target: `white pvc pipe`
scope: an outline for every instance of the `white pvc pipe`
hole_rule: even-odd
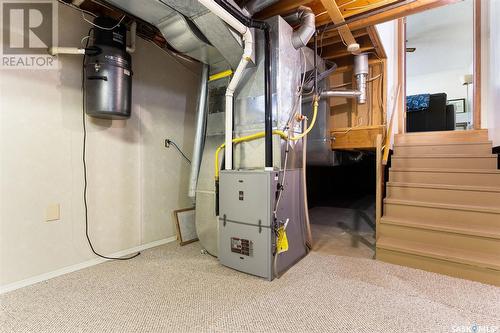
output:
[[[233,16],[230,14],[223,8],[214,1],[212,0],[198,0],[199,2],[229,25],[241,34],[244,35],[248,29],[248,28]]]
[[[131,45],[127,46],[126,51],[129,53],[134,53],[136,48],[136,33],[137,25],[136,21],[133,21],[130,28],[130,44]]]
[[[254,45],[253,36],[250,30],[243,24],[227,12],[220,6],[212,0],[197,0],[229,25],[241,34],[243,35],[244,49],[241,59],[226,90],[225,99],[225,170],[232,170],[232,150],[233,146],[232,142],[233,138],[233,98],[234,92],[237,87],[245,69],[248,64],[248,62],[252,60],[254,51]]]
[[[60,54],[66,54],[81,55],[85,54],[85,49],[81,48],[71,47],[52,47],[48,49],[48,52],[49,54],[54,56]]]
[[[245,69],[252,57],[253,49],[253,36],[248,29],[243,38],[245,45],[242,57],[226,90],[225,99],[226,111],[225,118],[226,116],[225,127],[225,170],[231,170],[233,165],[232,160],[233,147],[232,143],[233,137],[233,107],[234,103],[233,98],[234,92],[238,85],[243,75]]]

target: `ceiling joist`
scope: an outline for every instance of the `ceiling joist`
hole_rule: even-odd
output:
[[[345,22],[342,14],[335,0],[321,0],[321,4],[322,3],[331,19],[334,24],[341,24]],[[338,30],[340,37],[343,39],[347,46],[348,51],[353,52],[359,50],[359,44],[357,44],[355,39],[351,31],[347,25],[344,25],[340,27],[339,26]]]

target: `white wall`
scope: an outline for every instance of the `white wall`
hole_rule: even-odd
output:
[[[448,99],[465,98],[467,93],[466,86],[461,85],[458,78],[464,73],[463,69],[452,69],[438,72],[412,76],[407,83],[407,91],[408,95],[427,93],[437,93],[446,92],[448,96]],[[472,88],[471,86],[469,94],[472,95],[471,92]]]
[[[407,47],[415,47],[416,51],[412,53],[406,53],[407,69],[406,95],[411,95],[425,93],[446,93],[449,100],[463,98],[467,99],[467,89],[460,81],[460,77],[467,74],[472,74],[473,48],[473,17],[472,13],[473,5],[472,0],[466,0],[461,2],[416,14],[407,18]],[[470,115],[464,114],[457,114],[457,122],[466,121]],[[472,98],[472,86],[469,86],[469,98]]]
[[[85,239],[83,205],[81,61],[81,56],[62,56],[60,70],[4,70],[0,71],[1,175],[0,286],[86,261],[93,258]],[[190,155],[192,151],[196,97],[198,92],[199,67],[184,68],[165,53],[148,42],[138,39],[137,51],[133,56],[133,104],[132,117],[126,121],[111,121],[88,118],[88,196],[91,233],[95,246],[100,252],[108,254],[176,235],[172,220],[172,210],[192,206],[187,194],[189,167],[174,149],[164,149],[163,142],[166,137],[173,139]],[[80,13],[60,4],[59,9],[59,45],[78,46],[81,38],[87,33],[88,26],[82,22]],[[44,222],[45,208],[53,202],[61,204],[61,219],[54,222]]]
[[[483,0],[482,5],[482,49],[482,128],[489,128],[489,134],[494,146],[500,146],[500,1],[494,0]],[[466,87],[459,85],[458,78],[466,72],[473,72],[470,64],[464,63],[457,68],[445,71],[437,71],[433,68],[434,73],[425,73],[421,75],[414,75],[411,80],[406,81],[409,93],[421,93],[426,91],[430,93],[447,91],[450,99],[466,95]],[[388,92],[388,119],[390,119],[391,105],[391,96],[395,94],[394,82],[397,82],[397,28],[394,20],[376,26],[387,54],[388,72],[387,78]],[[430,21],[422,27],[432,29],[431,25],[435,21]],[[469,117],[465,115],[457,115],[457,122],[462,117]],[[431,62],[432,66],[444,66],[438,63]],[[473,50],[469,47],[462,47],[466,50]],[[470,88],[469,97],[473,93]],[[448,82],[455,82],[450,86]],[[397,124],[397,118],[394,123]]]
[[[407,95],[421,94],[428,93],[432,94],[446,92],[448,100],[465,98],[466,101],[472,102],[473,90],[472,85],[469,86],[469,90],[467,94],[467,86],[460,84],[458,78],[464,74],[464,69],[454,69],[450,70],[442,71],[439,72],[413,76],[407,80]],[[464,122],[471,121],[470,116],[470,112],[464,113],[456,113],[456,122]]]
[[[387,118],[388,126],[394,110],[394,106],[397,102],[397,92],[398,88],[397,84],[398,78],[398,47],[397,42],[398,38],[397,33],[397,20],[392,20],[376,26],[381,41],[387,56],[386,62],[387,68],[387,73],[384,81],[386,85],[387,93]],[[398,127],[397,110],[393,120],[393,133],[397,133]],[[400,94],[404,93],[401,88]]]

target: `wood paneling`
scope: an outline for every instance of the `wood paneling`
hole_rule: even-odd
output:
[[[333,60],[341,58],[350,56],[351,54],[350,52],[345,49],[340,49],[336,48],[334,51],[330,50],[325,51],[323,54],[323,58],[329,60]],[[358,52],[361,53],[372,51],[374,50],[374,47],[370,45],[364,45],[359,48]]]
[[[332,130],[339,128],[379,125],[386,125],[386,103],[385,99],[386,91],[386,87],[383,83],[386,66],[385,60],[375,60],[370,62],[369,69],[369,80],[367,90],[367,102],[364,104],[358,104],[355,98],[330,98],[330,111]],[[330,76],[330,89],[351,89],[355,84],[355,79],[352,72],[352,66],[345,66],[340,68]]]
[[[385,135],[385,126],[380,125],[378,126],[365,126],[334,129],[331,133],[332,141],[331,148],[335,150],[345,150],[368,149],[376,149],[376,140],[378,135]]]
[[[320,26],[332,22],[322,1],[328,1],[335,2],[339,9],[342,17],[346,20],[349,28],[353,31],[368,27],[377,24],[403,17],[434,8],[456,2],[461,0],[335,0],[281,0],[256,15],[257,18],[264,19],[276,15],[285,15],[294,11],[301,6],[307,6],[311,8],[317,16],[316,25]]]
[[[339,34],[334,30],[335,31],[330,31],[323,34],[320,33],[319,36],[320,38],[319,47],[325,47],[331,45],[338,44],[342,43],[342,40]],[[369,34],[367,30],[368,29],[360,29],[362,30],[353,31],[352,33],[354,38],[357,38],[370,35]],[[311,42],[309,46],[310,46],[314,43]]]
[[[358,17],[354,17],[346,21],[351,30],[355,30],[393,20],[401,18],[431,9],[454,3],[461,0],[405,0],[398,4],[397,3],[389,8],[381,9],[379,11],[371,13],[366,13]]]
[[[402,0],[359,0],[355,1],[349,0],[344,0],[342,3],[346,5],[341,5],[339,0],[338,2],[341,9],[342,15],[346,18],[352,17],[374,9],[385,6],[389,4],[397,2]]]
[[[324,58],[328,60],[334,60],[339,65],[352,64],[354,60],[351,52],[347,51],[347,48],[338,32],[332,31],[328,31],[324,32],[320,31],[318,44],[319,52],[322,56]],[[355,53],[366,52],[372,52],[370,55],[371,58],[386,58],[387,56],[379,37],[377,30],[373,27],[369,27],[354,31],[352,35],[356,38],[356,42],[360,45],[360,50]],[[308,46],[313,47],[312,40]]]
[[[332,21],[328,11],[329,6],[334,4],[338,9],[338,14],[335,14],[335,17],[344,19],[358,16],[358,15],[392,4],[405,1],[403,0],[281,0],[276,3],[263,10],[262,12],[256,14],[256,18],[263,19],[278,15],[285,15],[294,11],[301,6],[306,6],[311,8],[316,15],[316,25],[321,26]]]

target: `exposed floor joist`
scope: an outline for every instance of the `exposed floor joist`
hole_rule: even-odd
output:
[[[331,19],[334,24],[340,24],[345,22],[342,14],[335,0],[321,0],[321,4],[322,3]],[[356,45],[356,52],[359,47],[350,29],[347,25],[345,25],[338,28],[338,31],[341,37],[347,45],[348,49],[352,48],[353,52]]]

